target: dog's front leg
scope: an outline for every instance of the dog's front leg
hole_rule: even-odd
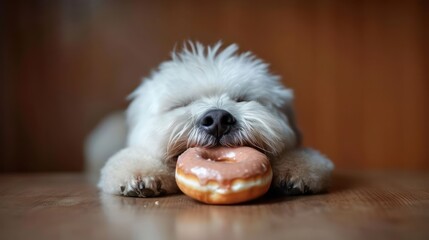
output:
[[[175,182],[174,169],[169,168],[162,160],[146,154],[141,149],[128,147],[120,151],[111,157],[101,171],[101,177],[98,186],[104,192],[119,195],[134,197],[153,197],[168,193],[173,193],[178,192],[178,188]]]
[[[279,158],[272,162],[273,172],[272,190],[283,195],[293,195],[315,193],[322,192],[326,190],[329,184],[330,179],[334,164],[328,159],[315,150],[308,148],[299,148],[288,151],[283,154]]]

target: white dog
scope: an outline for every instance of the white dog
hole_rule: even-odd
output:
[[[178,192],[174,174],[177,157],[189,147],[197,146],[212,147],[220,145],[232,147],[245,145],[257,149],[267,155],[271,162],[274,175],[271,189],[277,192],[288,195],[320,192],[326,190],[333,167],[332,162],[314,150],[300,147],[300,134],[295,124],[292,107],[293,92],[280,84],[279,77],[269,73],[267,64],[256,58],[249,52],[237,54],[237,45],[231,45],[222,50],[219,43],[211,47],[205,47],[198,43],[189,43],[180,53],[173,52],[171,60],[165,62],[130,95],[132,101],[127,112],[128,133],[126,147],[112,156],[101,170],[101,178],[98,185],[103,192],[134,197],[149,197]]]

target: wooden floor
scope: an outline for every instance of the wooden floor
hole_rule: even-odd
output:
[[[333,185],[329,193],[318,195],[295,197],[266,197],[247,204],[230,206],[215,206],[200,204],[182,195],[145,199],[119,197],[100,194],[84,175],[70,174],[4,175],[0,176],[0,239],[184,239],[188,240],[207,239],[363,239],[429,239],[429,173],[357,173],[344,172],[335,174]]]

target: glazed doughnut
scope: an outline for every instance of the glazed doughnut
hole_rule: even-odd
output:
[[[272,178],[272,170],[269,161],[265,155],[258,151],[249,147],[226,148],[228,147],[205,148],[195,147],[197,148],[190,148],[179,156],[176,167],[176,182],[182,192],[191,197],[202,202],[213,204],[232,204],[247,201],[261,196],[267,192],[270,186]]]

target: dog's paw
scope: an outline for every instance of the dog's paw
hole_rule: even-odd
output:
[[[147,176],[145,177],[139,177],[135,179],[128,181],[124,185],[118,186],[120,191],[122,195],[130,197],[154,197],[163,195],[167,193],[166,189],[162,188],[162,177]]]
[[[275,184],[273,189],[276,193],[289,196],[307,194],[312,194],[313,190],[301,179],[297,179],[293,180],[285,178],[285,179],[281,180],[276,184]]]
[[[98,186],[103,192],[118,195],[133,197],[154,197],[177,192],[178,188],[175,182],[174,169],[168,169],[161,160],[149,157],[137,149],[128,148],[119,152],[110,158],[101,171],[101,176]]]
[[[174,175],[167,174],[161,175],[148,176],[143,174],[131,174],[124,176],[120,178],[120,175],[110,175],[106,174],[108,175],[103,177],[99,184],[100,189],[104,192],[119,195],[130,197],[156,197],[168,194],[177,192],[177,186],[175,182]]]
[[[315,150],[304,148],[300,148],[286,153],[280,161],[273,163],[273,170],[274,174],[272,186],[272,190],[277,193],[284,195],[295,195],[317,193],[323,192],[327,189],[332,171],[334,167],[333,163],[328,159]]]

